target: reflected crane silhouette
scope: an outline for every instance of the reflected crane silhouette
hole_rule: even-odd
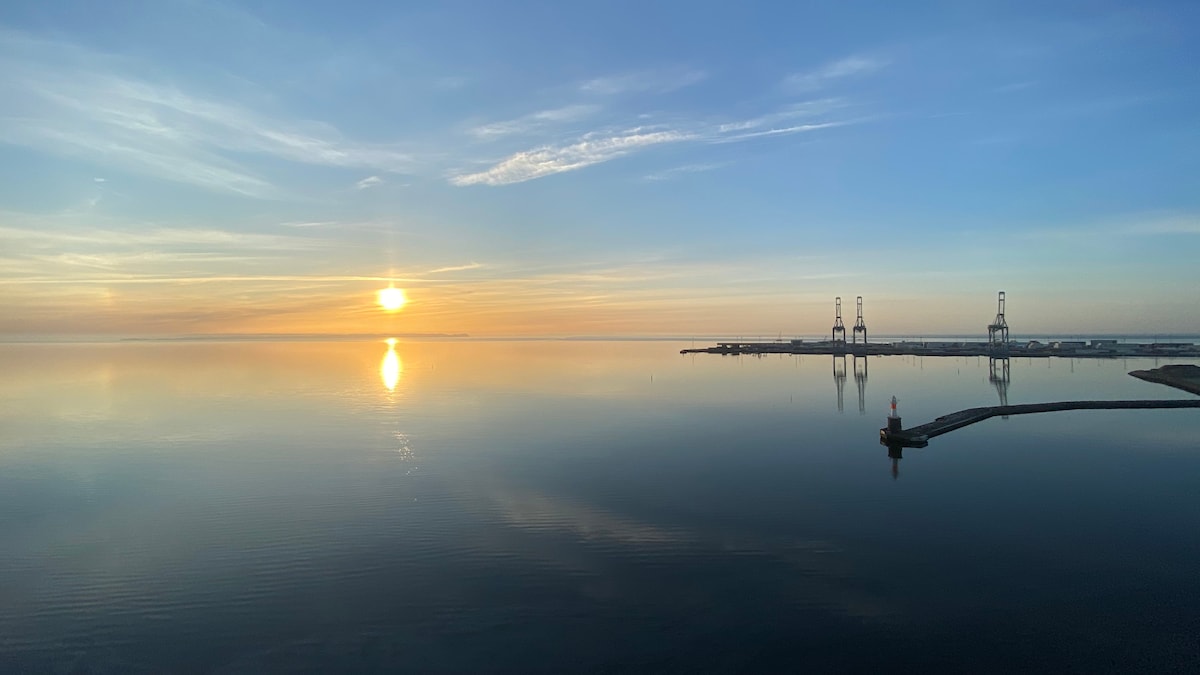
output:
[[[853,374],[856,385],[858,397],[858,408],[861,415],[865,415],[865,390],[868,377],[867,360],[867,356],[860,356],[856,354],[853,358]]]
[[[835,384],[837,395],[837,405],[839,413],[844,412],[844,390],[847,377],[846,358],[845,354],[833,355],[833,377]]]
[[[999,397],[999,404],[1002,406],[1008,406],[1008,390],[1011,378],[1010,371],[1010,362],[1008,357],[989,357],[989,381],[994,385]],[[1006,415],[1001,419],[1009,419]]]

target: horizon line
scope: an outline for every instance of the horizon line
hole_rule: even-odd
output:
[[[218,333],[143,335],[119,335],[64,333],[32,334],[0,334],[0,344],[63,343],[99,343],[260,341],[264,342],[313,341],[359,341],[395,339],[429,340],[524,341],[710,341],[714,342],[749,341],[774,342],[796,340],[823,340],[829,336],[808,334],[790,335],[753,333],[729,334],[672,334],[638,333],[601,335],[583,334],[552,334],[474,335],[467,333],[415,332],[395,333]],[[1156,333],[1104,332],[1071,333],[1032,332],[1018,334],[1011,340],[1059,338],[1084,338],[1165,339],[1200,338],[1200,332]],[[883,334],[880,339],[894,340],[964,338],[986,342],[986,335],[949,332],[945,333]]]

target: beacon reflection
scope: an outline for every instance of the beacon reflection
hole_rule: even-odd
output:
[[[400,379],[403,368],[401,360],[395,350],[396,338],[389,338],[387,341],[388,349],[381,363],[380,370],[382,380],[384,385],[389,392],[394,391]]]

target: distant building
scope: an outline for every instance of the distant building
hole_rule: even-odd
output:
[[[1167,352],[1190,351],[1195,346],[1191,343],[1158,343],[1151,345],[1151,350],[1158,352]]]

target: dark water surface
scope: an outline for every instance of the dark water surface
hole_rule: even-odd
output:
[[[1181,398],[1189,395],[1126,376],[1152,361],[1012,360],[1007,378],[984,359],[877,357],[841,366],[830,357],[681,357],[674,342],[426,342],[376,343],[178,343],[0,346],[0,672],[264,672],[865,671],[1200,671],[1200,410],[1080,411],[995,419],[949,434],[893,464],[876,438],[893,393],[909,426],[964,407],[997,404],[1003,388],[1010,403],[1086,398]]]

